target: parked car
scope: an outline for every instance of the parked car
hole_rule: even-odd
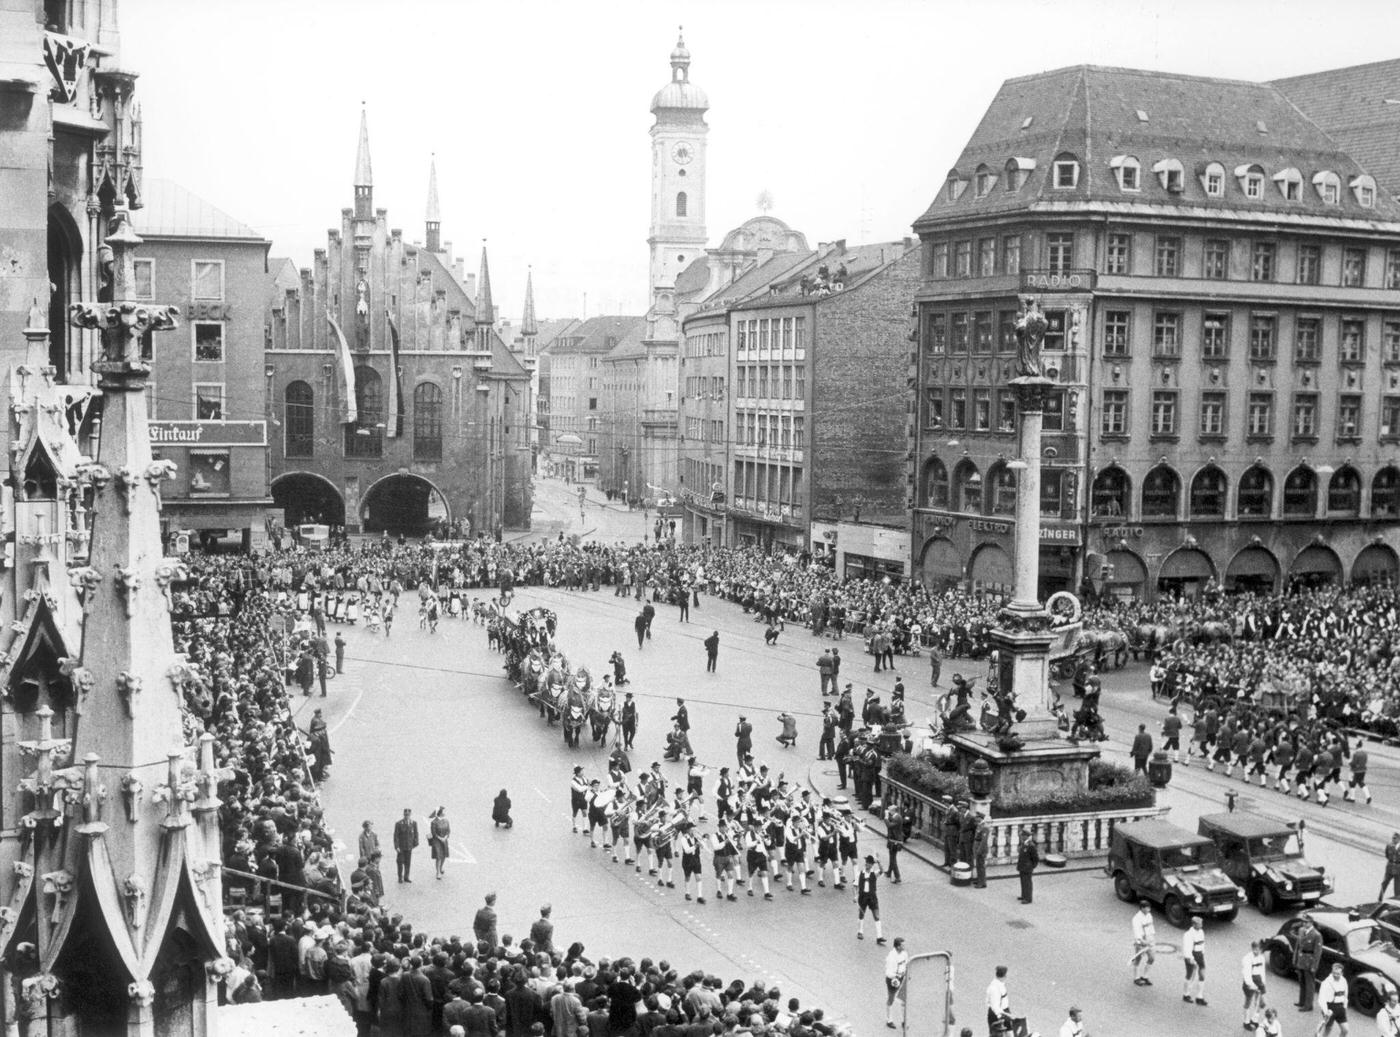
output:
[[[1211,838],[1217,847],[1223,871],[1245,892],[1246,898],[1264,914],[1271,914],[1279,907],[1311,906],[1332,890],[1335,884],[1322,867],[1309,864],[1303,857],[1296,830],[1285,824],[1248,811],[1203,815],[1198,822],[1198,834]]]
[[[1304,918],[1312,918],[1322,938],[1322,950],[1316,976],[1320,979],[1329,973],[1334,963],[1340,962],[1349,985],[1351,1002],[1360,1012],[1375,1015],[1384,1003],[1386,986],[1400,987],[1400,950],[1376,920],[1358,916],[1355,911],[1311,910],[1286,921],[1276,935],[1265,941],[1265,952],[1271,971],[1282,977],[1294,977],[1293,955]]]
[[[1160,906],[1171,924],[1184,929],[1193,916],[1214,917],[1229,921],[1235,918],[1246,894],[1220,869],[1215,843],[1209,838],[1160,820],[1145,820],[1116,826],[1113,830],[1106,869],[1119,899],[1130,903],[1146,899]]]

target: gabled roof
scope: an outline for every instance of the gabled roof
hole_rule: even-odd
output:
[[[638,357],[644,357],[649,353],[645,345],[646,321],[640,321],[624,335],[615,348],[608,353],[606,359],[610,361]]]
[[[637,328],[645,326],[645,316],[620,316],[600,316],[586,319],[557,338],[548,348],[553,355],[561,355],[570,353],[607,354]]]
[[[1005,80],[949,174],[967,185],[951,202],[944,181],[919,224],[1015,211],[1050,202],[1098,202],[1280,213],[1372,220],[1396,219],[1400,212],[1388,199],[1378,198],[1372,210],[1359,205],[1348,183],[1366,171],[1273,84],[1085,65]],[[1313,175],[1326,169],[1338,174],[1342,187],[1340,204],[1326,204],[1312,184]],[[1121,191],[1113,166],[1114,159],[1135,158],[1140,166],[1140,191]],[[1052,174],[1057,156],[1073,157],[1079,164],[1078,183],[1072,188],[1054,188]],[[1257,164],[1267,177],[1262,198],[1248,198],[1234,170]],[[1285,198],[1271,176],[1291,166],[1302,171],[1303,189],[1298,201]],[[1200,173],[1212,161],[1225,168],[1223,196],[1207,196]],[[1153,168],[1171,159],[1182,164],[1181,190],[1169,191]],[[1007,164],[1018,160],[1028,171],[1020,189],[1008,191]],[[975,187],[979,168],[997,178],[989,193],[980,198]]]
[[[717,289],[701,302],[701,311],[737,304],[760,292],[765,292],[771,284],[784,278],[793,270],[809,262],[818,253],[804,250],[796,252],[776,254],[766,261],[749,269],[734,281]]]
[[[1310,119],[1325,131],[1343,150],[1380,181],[1383,188],[1393,196],[1400,195],[1400,103],[1400,58],[1277,80],[1272,83]]]
[[[259,232],[173,181],[147,177],[143,182],[144,207],[132,213],[133,227],[141,237],[159,236],[197,238],[218,238],[262,242],[266,240]]]

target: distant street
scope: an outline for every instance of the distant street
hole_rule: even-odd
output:
[[[883,1027],[882,948],[855,940],[855,908],[849,897],[824,888],[803,899],[777,888],[777,901],[694,904],[618,863],[570,833],[567,784],[575,762],[602,778],[606,753],[590,744],[571,752],[502,675],[503,657],[488,651],[483,627],[446,620],[435,636],[420,630],[407,600],[391,639],[347,627],[349,673],[333,682],[325,707],[337,756],[324,795],[336,833],[351,848],[363,818],[374,820],[386,845],[392,823],[407,805],[421,820],[442,804],[453,824],[452,860],[445,880],[436,882],[426,846],[415,855],[412,885],[395,885],[392,859],[384,866],[389,906],[430,933],[466,932],[485,892],[498,891],[502,930],[523,938],[541,903],[553,903],[559,944],[582,940],[590,956],[666,958],[680,969],[701,967],[725,978],[763,976],[806,1003],[823,1005],[867,1036]],[[1134,988],[1128,968],[1130,908],[1116,901],[1101,870],[1038,873],[1035,905],[1020,907],[1009,872],[984,891],[955,890],[943,873],[905,855],[903,885],[882,888],[887,936],[906,935],[912,952],[947,948],[955,955],[958,1020],[983,1033],[982,992],[997,962],[1009,964],[1013,1007],[1043,1033],[1056,1031],[1071,1000],[1082,1005],[1094,1034],[1234,1033],[1238,1028],[1238,965],[1249,939],[1275,932],[1287,915],[1265,918],[1246,906],[1235,923],[1208,925],[1209,1008],[1181,1004],[1178,961],[1159,959],[1153,988]],[[764,646],[757,626],[735,606],[706,597],[684,625],[670,606],[659,606],[654,638],[639,652],[630,624],[638,604],[605,588],[597,594],[522,588],[514,607],[543,604],[559,612],[559,644],[572,660],[600,673],[614,648],[624,653],[642,715],[633,768],[658,761],[677,695],[687,699],[697,753],[712,769],[705,792],[711,806],[716,770],[734,760],[733,728],[741,710],[754,722],[757,757],[794,781],[831,781],[815,764],[820,702],[814,657],[825,642],[790,627],[773,649]],[[1382,844],[1400,822],[1395,751],[1372,749],[1374,809],[1340,805],[1323,809],[1252,789],[1241,802],[1282,818],[1306,817],[1309,856],[1340,876],[1337,904],[1369,899],[1380,881]],[[1108,677],[1104,698],[1112,741],[1105,755],[1125,760],[1124,745],[1140,719],[1155,734],[1164,706],[1150,702],[1141,666]],[[1197,815],[1224,808],[1226,790],[1247,791],[1241,783],[1193,767],[1177,774],[1165,798],[1177,823],[1194,828]],[[575,488],[544,481],[537,496],[538,536],[579,533],[576,495],[571,516],[564,500]],[[639,535],[641,514],[601,506],[590,496],[583,521],[602,539]],[[842,679],[889,694],[894,675],[875,673],[859,639],[845,640]],[[912,719],[922,721],[933,709],[925,660],[902,660]],[[490,801],[503,786],[513,799],[516,824],[511,832],[491,827]],[[799,716],[799,745],[784,751],[773,741],[783,709]],[[715,629],[721,638],[718,674],[706,675],[701,640]],[[1280,981],[1270,989],[1272,1004],[1297,995],[1293,983]],[[882,841],[865,832],[861,848],[884,856]],[[1180,935],[1158,916],[1158,938],[1175,942]],[[679,763],[662,766],[671,783],[685,780]],[[1286,1034],[1298,1031],[1290,1008]]]

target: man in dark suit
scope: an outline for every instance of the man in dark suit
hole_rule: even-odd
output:
[[[396,853],[397,879],[402,883],[411,883],[410,872],[412,851],[419,845],[420,837],[418,824],[412,817],[411,809],[406,808],[403,812],[403,817],[394,825],[393,842]]]
[[[752,737],[752,726],[747,720],[746,716],[740,715],[735,733],[738,764],[742,766],[745,756],[751,753],[753,748]]]
[[[505,994],[506,1006],[505,1029],[509,1037],[529,1037],[532,1025],[538,1021],[543,1021],[544,1016],[542,1003],[538,994],[527,985],[523,969],[519,969],[514,979],[514,984]]]

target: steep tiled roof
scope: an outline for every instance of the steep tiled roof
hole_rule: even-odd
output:
[[[804,256],[805,263],[792,265],[783,275],[772,279],[767,294],[755,293],[735,307],[745,309],[757,308],[778,303],[818,303],[838,297],[838,293],[804,296],[800,293],[802,279],[816,274],[822,265],[827,266],[829,275],[834,275],[843,264],[846,269],[843,293],[857,288],[877,272],[904,255],[919,244],[894,241],[847,247],[839,244]]]
[[[818,253],[807,250],[798,252],[776,254],[766,261],[750,268],[734,281],[717,289],[701,303],[701,310],[709,310],[742,302],[757,292],[766,291],[769,285],[786,277],[791,271],[812,259]]]
[[[645,326],[645,318],[641,316],[619,316],[600,316],[583,320],[579,325],[558,336],[548,348],[555,355],[570,353],[603,354],[610,352],[625,338]]]
[[[1386,199],[1378,199],[1374,209],[1362,208],[1349,188],[1349,180],[1366,171],[1274,85],[1098,66],[1078,66],[1005,81],[952,169],[966,188],[950,203],[945,181],[919,223],[1014,211],[1047,202],[1103,202],[1314,215],[1366,219],[1395,219],[1400,211]],[[1072,188],[1055,188],[1052,183],[1053,164],[1058,155],[1072,156],[1080,162],[1078,183]],[[1113,163],[1117,157],[1135,158],[1140,167],[1140,191],[1120,191]],[[1311,179],[1323,169],[1337,173],[1341,181],[1341,204],[1324,204]],[[1261,198],[1247,198],[1235,169],[1258,164],[1266,178]],[[1303,187],[1299,200],[1286,200],[1272,176],[1291,167],[1301,174]],[[1224,190],[1220,197],[1207,196],[1201,176],[1205,166],[1216,161],[1225,169]],[[1153,167],[1174,160],[1182,165],[1181,190],[1169,192]],[[1019,190],[1008,190],[1008,162],[1019,159],[1029,170]],[[980,168],[997,178],[989,193],[978,198],[976,178]]]
[[[143,183],[144,207],[132,214],[135,229],[139,235],[157,236],[265,240],[258,231],[236,219],[209,202],[172,181],[156,178],[146,178]]]
[[[644,344],[646,329],[646,321],[640,321],[628,331],[607,355],[607,360],[618,360],[633,357],[647,356],[647,350]]]
[[[1278,80],[1273,83],[1309,118],[1329,134],[1343,150],[1380,181],[1382,187],[1393,196],[1400,195],[1400,103],[1400,58]]]

